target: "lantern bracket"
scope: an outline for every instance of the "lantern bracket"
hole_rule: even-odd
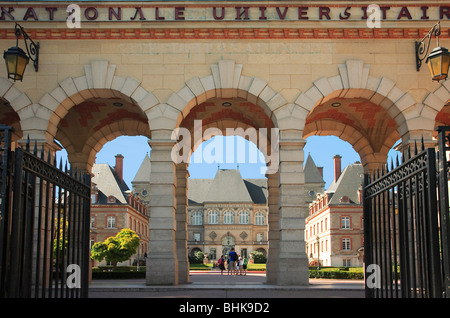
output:
[[[17,46],[18,48],[18,43],[20,36],[23,36],[24,41],[27,53],[28,53],[28,57],[33,61],[33,65],[36,72],[38,72],[39,46],[40,48],[39,43],[35,43],[28,35],[24,30],[22,26],[21,26],[17,23],[15,23],[16,47]]]
[[[416,66],[416,70],[419,71],[422,64],[422,62],[428,55],[428,51],[429,51],[431,39],[433,35],[436,37],[437,41],[437,47],[439,47],[439,35],[441,34],[440,27],[440,22],[437,22],[423,38],[419,41],[415,41]]]

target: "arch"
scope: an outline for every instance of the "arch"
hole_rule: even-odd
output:
[[[423,123],[427,125],[426,129],[432,129],[432,135],[436,138],[437,132],[433,129],[440,125],[450,125],[450,112],[449,108],[450,96],[450,80],[445,80],[447,81],[442,82],[438,88],[434,91],[428,94],[424,99],[421,106],[421,110],[420,114],[425,119]]]
[[[31,107],[32,103],[28,95],[17,88],[7,79],[3,77],[0,77],[0,100],[2,104],[8,106],[12,111],[3,111],[2,119],[2,123],[13,127],[14,129],[12,136],[12,141],[16,142],[26,135],[30,135],[31,131],[32,131],[42,115],[41,113],[35,113]],[[29,131],[24,134],[24,130]]]
[[[123,77],[114,75],[116,66],[111,64],[106,60],[94,60],[85,66],[85,75],[75,78],[70,77],[60,82],[58,86],[52,92],[44,94],[39,102],[38,109],[49,113],[48,119],[45,127],[46,137],[49,141],[56,137],[57,127],[60,122],[70,110],[74,106],[94,98],[119,98],[139,107],[143,113],[147,115],[148,110],[158,104],[159,100],[151,93],[146,90],[141,86],[141,82],[131,77]]]
[[[402,138],[407,142],[410,126],[409,117],[404,114],[415,109],[416,102],[411,95],[400,90],[393,81],[385,77],[379,78],[369,75],[370,65],[364,63],[360,60],[350,60],[343,64],[339,65],[339,75],[327,78],[322,78],[314,82],[313,86],[305,92],[299,95],[295,103],[301,107],[306,115],[303,128],[303,138],[314,134],[321,135],[335,135],[351,144],[359,154],[365,170],[372,170],[385,163],[389,151],[398,139]]]
[[[408,93],[404,92],[396,86],[394,82],[388,78],[384,77],[380,78],[369,75],[370,65],[360,60],[349,60],[344,64],[339,64],[339,75],[334,76],[327,78],[323,77],[315,81],[313,86],[299,95],[294,103],[303,109],[301,110],[307,114],[316,106],[336,98],[362,98],[382,107],[394,119],[397,124],[400,136],[403,136],[408,130],[408,123],[403,111],[415,105],[416,103],[413,97]]]
[[[94,60],[85,66],[85,75],[77,78],[68,78],[60,82],[58,87],[51,92],[44,95],[40,100],[38,108],[48,113],[45,131],[47,143],[57,139],[66,148],[71,166],[80,169],[90,171],[95,160],[95,155],[105,143],[121,135],[144,135],[150,139],[151,135],[146,111],[150,108],[159,103],[158,99],[151,93],[142,88],[139,81],[130,77],[122,77],[114,75],[116,67],[105,60]],[[66,119],[69,115],[73,117],[74,110],[78,113],[80,122],[83,121],[86,125],[89,120],[93,118],[93,114],[100,114],[102,106],[109,107],[107,112],[104,111],[100,122],[90,123],[92,129],[87,132],[82,146],[75,147],[70,137],[62,128],[75,122]]]
[[[187,81],[185,86],[177,92],[171,94],[165,103],[161,103],[151,108],[148,113],[150,126],[152,131],[159,130],[167,130],[171,131],[180,126],[182,122],[193,108],[211,99],[241,99],[260,107],[271,121],[273,126],[281,130],[288,129],[299,129],[295,124],[297,119],[301,119],[301,110],[296,105],[288,103],[282,95],[274,90],[269,86],[267,81],[257,77],[250,77],[242,74],[243,64],[237,64],[232,60],[220,60],[218,63],[211,65],[211,75],[205,76],[201,78],[197,77],[193,77]]]

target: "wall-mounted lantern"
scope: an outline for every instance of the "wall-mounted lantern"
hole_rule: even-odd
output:
[[[450,59],[450,52],[445,48],[439,46],[440,22],[437,22],[422,40],[415,42],[416,56],[416,68],[418,72],[426,56],[426,63],[428,64],[431,75],[433,80],[438,82],[447,78],[449,69]],[[427,56],[429,50],[430,44],[431,39],[434,34],[437,40],[437,47]]]
[[[16,23],[15,26],[16,46],[10,48],[6,51],[4,51],[4,57],[7,69],[8,77],[9,79],[13,79],[15,81],[19,80],[22,81],[25,70],[28,63],[31,58],[36,72],[38,71],[38,63],[39,47],[39,43],[36,43],[31,39],[20,25]],[[27,53],[19,47],[18,43],[20,36],[23,36]]]

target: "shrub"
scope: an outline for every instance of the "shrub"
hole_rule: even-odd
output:
[[[252,253],[255,265],[256,264],[265,264],[267,261],[267,259],[262,252],[255,251],[253,252]]]
[[[202,264],[203,262],[204,257],[204,253],[200,251],[198,251],[193,254],[195,255],[189,255],[189,262],[192,264]]]
[[[309,277],[312,278],[317,278],[340,279],[364,279],[364,274],[362,270],[356,271],[349,271],[348,267],[344,268],[326,268],[318,270],[316,269],[311,269],[310,267],[309,273]]]
[[[102,266],[100,267],[92,269],[92,279],[126,279],[141,278],[145,278],[146,272],[146,268],[141,266],[138,272],[137,267],[131,266],[119,266],[112,270],[112,266]]]

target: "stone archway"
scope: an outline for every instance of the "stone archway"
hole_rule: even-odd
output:
[[[35,114],[30,108],[32,103],[28,96],[15,87],[10,81],[0,76],[0,99],[1,109],[0,113],[1,123],[13,127],[12,138],[13,146],[23,138],[32,137],[30,135],[34,128],[34,120],[30,120]]]
[[[322,78],[314,82],[313,86],[297,98],[295,103],[300,106],[304,113],[305,123],[303,134],[304,138],[314,134],[319,135],[335,135],[350,143],[361,156],[361,160],[366,171],[375,169],[386,163],[387,154],[396,141],[402,138],[405,145],[409,142],[410,137],[409,133],[413,122],[408,114],[417,107],[413,97],[399,89],[394,82],[384,77],[380,78],[369,76],[370,65],[364,63],[360,60],[350,60],[343,64],[339,65],[339,75],[327,78]]]
[[[442,82],[438,88],[434,91],[428,94],[423,101],[422,105],[422,109],[421,113],[424,118],[426,126],[427,127],[423,127],[427,129],[432,129],[431,134],[435,137],[437,136],[437,132],[435,130],[436,127],[442,125],[450,125],[450,108],[448,107],[450,104],[450,80],[445,80],[447,81]]]
[[[159,103],[158,99],[151,93],[142,88],[139,81],[130,77],[122,77],[114,75],[116,66],[105,60],[95,60],[85,66],[85,75],[75,78],[70,77],[60,82],[58,87],[43,96],[37,106],[37,112],[46,113],[46,121],[41,125],[45,132],[45,138],[49,143],[56,139],[66,148],[71,166],[78,169],[89,171],[94,163],[96,154],[105,143],[121,135],[143,135],[150,138],[151,134],[148,123],[147,111]],[[73,127],[77,134],[70,133],[68,126],[73,124],[79,122],[77,127]]]
[[[299,123],[302,119],[301,108],[297,105],[287,103],[283,96],[272,89],[267,82],[259,78],[249,77],[242,74],[243,66],[230,60],[222,60],[211,66],[211,75],[189,79],[184,87],[169,97],[166,102],[154,106],[148,112],[152,136],[150,143],[152,150],[152,172],[150,189],[152,213],[150,223],[151,231],[150,248],[147,272],[147,284],[177,284],[188,281],[187,273],[186,246],[187,235],[186,228],[186,212],[187,204],[186,193],[187,163],[175,164],[171,157],[171,151],[176,142],[173,138],[172,131],[178,127],[183,127],[197,107],[202,107],[205,102],[212,101],[242,100],[257,109],[262,121],[256,128],[264,126],[263,121],[271,121],[271,127],[279,128],[279,169],[268,177],[269,189],[269,234],[270,246],[267,282],[283,285],[308,285],[308,271],[303,234],[306,211],[302,197],[296,194],[303,193],[303,141]],[[248,125],[236,108],[228,112],[230,122],[240,122]],[[220,118],[224,128],[226,118]]]

